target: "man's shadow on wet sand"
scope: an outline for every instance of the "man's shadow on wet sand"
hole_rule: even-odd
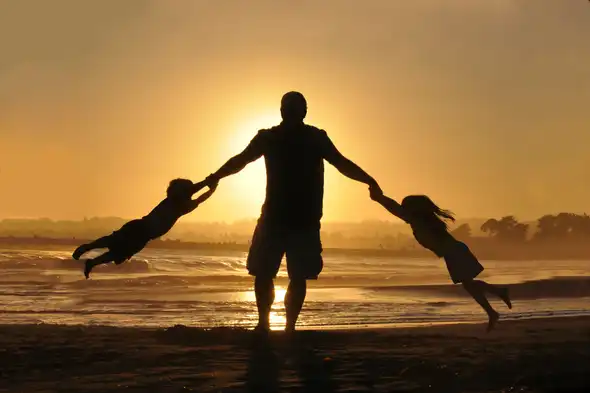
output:
[[[194,346],[195,361],[211,363],[211,367],[219,367],[219,354],[203,352],[203,347],[214,346],[228,346],[228,350],[234,352],[238,358],[245,359],[240,355],[245,354],[246,369],[242,377],[235,381],[248,393],[274,393],[292,389],[296,391],[329,393],[337,391],[333,381],[333,362],[318,350],[325,339],[319,332],[305,331],[289,336],[283,332],[273,332],[268,336],[260,336],[248,330],[231,328],[197,329],[178,325],[158,332],[159,338],[167,344]]]
[[[333,370],[331,361],[320,355],[314,347],[313,332],[299,332],[294,336],[288,336],[282,332],[268,337],[253,337],[250,345],[246,381],[246,391],[250,393],[271,393],[278,392],[282,389],[295,388],[303,392],[316,392],[329,393],[337,391],[332,376]]]

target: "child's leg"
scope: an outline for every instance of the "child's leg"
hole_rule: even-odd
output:
[[[477,284],[472,280],[465,280],[462,284],[465,289],[472,297],[487,313],[489,318],[488,331],[492,329],[499,318],[499,314],[494,310],[485,296],[482,286]]]
[[[108,248],[109,244],[110,244],[110,240],[109,236],[104,236],[90,243],[84,244],[80,246],[76,249],[72,255],[73,259],[77,260],[85,253],[94,249],[104,248]]]
[[[474,280],[473,283],[478,286],[484,291],[492,294],[498,297],[507,305],[510,310],[512,307],[511,301],[509,295],[508,288],[494,285],[481,280]]]
[[[95,258],[87,260],[85,263],[84,275],[88,280],[91,270],[97,265],[109,263],[114,261],[114,258],[110,251],[106,252]]]

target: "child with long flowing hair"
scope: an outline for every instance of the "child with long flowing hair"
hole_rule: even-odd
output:
[[[499,319],[499,314],[490,304],[486,297],[486,292],[499,297],[511,310],[512,306],[507,288],[491,284],[484,281],[475,279],[484,269],[478,260],[465,243],[454,238],[448,231],[447,221],[455,221],[454,216],[452,212],[440,208],[428,197],[424,195],[411,195],[404,198],[401,204],[383,194],[381,190],[374,187],[371,191],[371,198],[381,204],[384,208],[410,225],[416,240],[419,244],[428,249],[444,260],[453,283],[461,283],[464,288],[471,296],[487,313],[489,320],[487,331],[491,331]]]

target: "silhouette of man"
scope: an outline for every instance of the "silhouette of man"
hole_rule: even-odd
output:
[[[267,176],[266,197],[252,240],[247,261],[248,274],[255,276],[255,292],[259,318],[257,330],[269,331],[270,327],[269,316],[274,299],[274,279],[280,267],[283,255],[287,257],[287,268],[290,281],[284,300],[286,312],[286,331],[293,331],[306,296],[306,280],[315,280],[323,269],[322,248],[320,237],[320,221],[322,217],[324,178],[324,159],[349,178],[367,184],[370,188],[379,187],[376,181],[358,166],[341,154],[324,131],[303,122],[307,112],[307,101],[300,92],[288,92],[282,97],[281,106],[282,122],[277,126],[259,131],[243,152],[228,160],[221,168],[206,179],[207,184],[214,184],[223,178],[241,171],[246,165],[264,156]]]

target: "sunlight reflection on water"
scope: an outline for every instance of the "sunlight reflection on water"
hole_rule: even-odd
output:
[[[229,319],[225,320],[223,324],[218,326],[231,326],[247,328],[251,329],[255,327],[257,323],[258,319],[258,314],[255,312],[250,312],[241,314],[239,319]],[[284,307],[277,307],[274,304],[273,309],[270,314],[270,320],[271,330],[275,331],[285,329],[286,319]]]
[[[272,307],[272,310],[270,314],[270,318],[271,330],[280,330],[284,329],[286,322],[284,303],[284,300],[287,289],[281,286],[275,286],[275,301]],[[238,297],[241,302],[255,302],[256,300],[254,289],[249,291],[241,292]],[[240,321],[241,324],[251,326],[256,324],[258,317],[256,313],[253,313],[248,315],[247,321]]]
[[[136,259],[121,265],[107,265],[97,269],[91,280],[85,280],[82,274],[80,262],[71,260],[69,251],[0,250],[0,300],[3,323],[39,323],[100,324],[127,326],[168,326],[179,324],[201,327],[226,326],[255,327],[258,318],[252,279],[245,268],[246,254],[224,254],[219,252],[201,255],[194,251],[160,251],[148,250]],[[459,290],[451,290],[447,270],[438,260],[414,260],[325,256],[326,267],[319,280],[310,282],[306,301],[298,324],[301,328],[360,327],[392,324],[485,321],[485,313]],[[533,316],[588,314],[590,298],[586,294],[583,277],[590,275],[588,261],[484,261],[486,269],[481,277],[494,283],[521,283],[528,280],[550,279],[547,283],[531,283],[515,287],[515,308],[509,312],[498,303],[503,318],[521,318]],[[288,282],[284,263],[276,281],[276,295],[270,317],[272,330],[283,330],[285,323],[284,299]],[[563,282],[554,280],[563,276],[581,277],[582,281]],[[435,285],[436,291],[417,290],[416,285]],[[566,292],[571,287],[570,297],[550,297],[551,293]]]

